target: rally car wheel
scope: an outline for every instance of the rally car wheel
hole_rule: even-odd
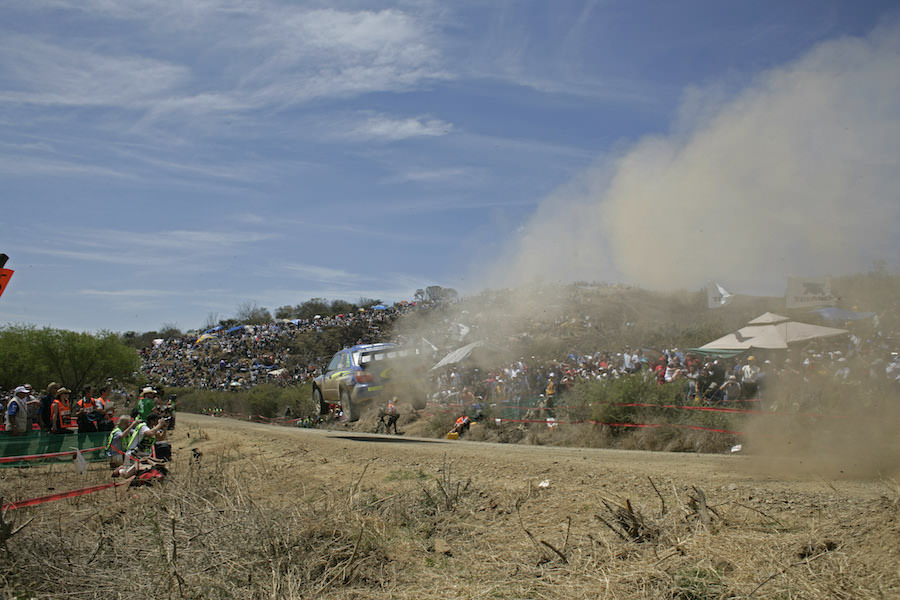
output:
[[[321,415],[326,414],[327,411],[324,403],[321,391],[318,387],[313,387],[312,392],[312,401],[317,415]]]
[[[349,422],[357,420],[360,417],[355,412],[349,391],[345,389],[342,389],[340,395],[341,406],[344,416],[344,420]]]

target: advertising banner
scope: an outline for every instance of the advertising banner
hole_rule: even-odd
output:
[[[836,298],[831,294],[831,281],[829,277],[815,278],[805,278],[789,277],[785,299],[787,308],[800,308],[830,306],[836,302]]]

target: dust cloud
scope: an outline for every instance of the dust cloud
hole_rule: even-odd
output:
[[[763,73],[741,89],[724,95],[720,88],[686,90],[676,121],[668,133],[639,140],[611,159],[604,159],[541,201],[535,212],[491,265],[480,265],[470,284],[500,291],[481,311],[489,317],[481,335],[493,328],[500,338],[528,328],[528,319],[561,320],[572,316],[573,298],[539,296],[551,284],[577,281],[634,284],[620,313],[597,315],[604,326],[628,321],[665,323],[665,316],[627,312],[640,290],[683,293],[714,280],[724,282],[732,293],[755,296],[782,296],[789,276],[851,275],[868,271],[879,260],[896,272],[900,242],[900,21],[890,21],[864,37],[845,37],[821,43],[790,63]],[[802,419],[798,422],[767,419],[749,427],[748,451],[759,456],[771,456],[791,471],[854,477],[900,473],[900,451],[894,430],[899,416],[892,405],[896,392],[888,391],[888,404],[861,405],[845,418]],[[615,308],[621,287],[614,287],[602,304]],[[806,396],[826,395],[831,386],[824,382],[821,389],[805,389]],[[883,299],[871,303],[860,296],[861,306],[888,305]],[[868,301],[888,291],[869,290]],[[669,302],[672,312],[690,304]],[[780,389],[773,396],[791,396]]]
[[[642,139],[614,159],[597,165],[545,199],[493,267],[484,270],[484,287],[516,286],[528,281],[621,281],[652,289],[697,289],[711,279],[725,281],[735,293],[782,295],[787,276],[839,275],[864,270],[880,259],[897,260],[900,213],[900,23],[892,21],[863,38],[839,38],[818,45],[788,65],[766,72],[724,101],[720,90],[690,90],[684,96],[678,121],[668,134]]]

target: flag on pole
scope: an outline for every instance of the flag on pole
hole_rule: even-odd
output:
[[[711,281],[709,282],[707,287],[708,301],[708,308],[719,308],[730,304],[734,297],[734,295],[726,290],[722,285]]]
[[[13,270],[2,268],[4,269],[0,269],[0,297],[5,290],[10,279],[14,272]]]

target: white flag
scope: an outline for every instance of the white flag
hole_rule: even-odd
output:
[[[734,295],[729,292],[720,284],[710,281],[707,287],[708,297],[708,308],[719,308],[730,304],[733,299]]]

